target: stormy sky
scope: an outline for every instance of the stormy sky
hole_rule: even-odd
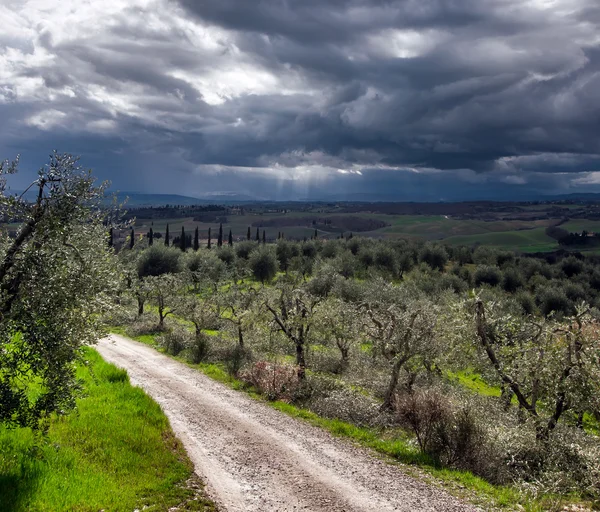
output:
[[[102,0],[2,0],[0,7],[0,158],[22,155],[18,188],[31,179],[52,149],[81,155],[81,162],[119,190],[204,196],[225,193],[268,199],[362,198],[430,201],[480,198],[513,199],[576,192],[600,192],[600,2],[591,0]]]

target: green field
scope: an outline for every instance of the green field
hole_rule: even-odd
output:
[[[467,220],[457,219],[447,216],[374,214],[365,212],[351,215],[386,222],[386,226],[372,231],[352,232],[356,235],[377,238],[419,238],[429,240],[442,240],[454,245],[469,245],[484,244],[523,252],[553,251],[559,248],[556,241],[544,234],[545,228],[556,223],[559,219],[527,220]],[[198,226],[202,243],[205,245],[209,227],[214,242],[218,234],[219,223],[194,222],[193,216],[167,219],[158,219],[136,218],[135,229],[138,236],[142,236],[152,227],[155,233],[164,234],[168,223],[171,239],[180,234],[182,225],[188,234],[193,232]],[[246,239],[248,226],[251,226],[251,239],[255,239],[257,227],[252,225],[280,217],[284,214],[270,213],[266,214],[227,215],[227,222],[222,224],[225,241],[231,228],[235,242]],[[288,239],[296,239],[309,238],[314,235],[315,228],[303,226],[287,226],[283,227],[260,227],[260,238],[264,229],[268,240],[275,240],[282,231]],[[348,214],[312,212],[290,212],[287,217],[306,219],[327,217],[334,220]],[[322,238],[339,238],[340,230],[328,230],[318,228],[318,236]],[[573,221],[573,230],[586,225],[590,231],[594,225],[591,221]],[[600,222],[595,223],[600,230]]]
[[[558,243],[553,239],[546,235],[544,227],[526,230],[498,232],[474,235],[460,236],[455,236],[445,239],[445,242],[455,245],[465,245],[470,246],[478,244],[492,246],[512,250],[524,252],[542,252],[551,251],[559,249]]]
[[[595,233],[600,232],[600,221],[597,221],[585,219],[575,219],[567,222],[559,226],[564,229],[570,232],[577,232],[579,233],[583,231],[593,232]]]

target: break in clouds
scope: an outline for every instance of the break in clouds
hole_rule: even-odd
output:
[[[102,2],[74,0],[3,0],[0,15],[0,156],[9,158],[21,152],[24,183],[54,148],[82,155],[82,162],[118,189],[196,195],[229,192],[267,199],[342,198],[433,200],[476,198],[525,198],[558,193],[600,191],[600,7],[597,0],[255,0],[106,0]]]

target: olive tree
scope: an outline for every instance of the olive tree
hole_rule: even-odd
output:
[[[437,349],[436,315],[437,307],[427,299],[413,296],[402,289],[397,289],[380,281],[375,283],[372,292],[372,298],[360,306],[365,315],[364,326],[374,345],[374,354],[382,356],[388,363],[390,368],[390,376],[381,410],[389,410],[393,409],[393,398],[399,382],[400,372],[409,361],[419,356],[426,360],[430,359]]]
[[[562,321],[545,318],[535,319],[529,316],[512,314],[501,304],[487,304],[477,297],[472,305],[474,312],[472,327],[477,341],[503,385],[517,400],[520,407],[535,422],[538,440],[546,440],[567,411],[572,410],[580,414],[587,410],[594,412],[600,410],[600,345],[598,341],[598,325],[592,318],[588,307],[582,304],[575,315]]]
[[[305,353],[306,347],[309,342],[312,328],[315,322],[316,307],[322,299],[313,296],[304,289],[283,285],[276,292],[279,298],[267,297],[263,304],[271,316],[275,330],[284,334],[286,338],[294,344],[296,356],[296,364],[298,368],[298,377],[301,381],[305,378],[306,364]]]
[[[350,352],[353,346],[358,343],[362,328],[359,312],[355,305],[346,302],[336,297],[329,297],[319,304],[317,314],[317,326],[319,334],[324,337],[326,341],[332,341],[340,352],[340,356],[339,371],[341,372],[348,368],[350,357]]]
[[[11,426],[39,427],[41,420],[53,412],[67,410],[73,406],[77,388],[74,364],[83,357],[82,345],[94,343],[102,332],[98,315],[111,307],[113,293],[118,287],[115,256],[108,244],[107,211],[102,207],[105,185],[95,186],[91,173],[80,168],[76,158],[54,152],[29,188],[35,191],[35,200],[31,202],[7,194],[7,180],[17,169],[17,162],[0,164],[0,206],[3,222],[21,220],[21,225],[13,238],[4,231],[0,236],[0,421]],[[36,392],[31,394],[31,384],[35,382]]]

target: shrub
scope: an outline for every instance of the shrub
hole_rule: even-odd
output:
[[[338,246],[336,242],[334,241],[327,241],[327,242],[323,244],[323,247],[321,251],[321,256],[326,259],[331,259],[336,257],[338,252]]]
[[[440,291],[451,289],[454,293],[459,294],[465,292],[468,288],[468,283],[466,282],[458,276],[453,274],[444,274],[439,278],[438,287]]]
[[[247,348],[239,346],[237,343],[235,346],[227,350],[224,355],[225,362],[228,373],[233,376],[238,376],[239,372],[246,362],[252,359],[251,352]]]
[[[326,297],[331,293],[336,281],[336,274],[332,267],[328,265],[322,265],[318,270],[311,281],[307,284],[308,291],[313,295],[320,297]]]
[[[315,398],[309,405],[310,409],[321,416],[333,419],[338,419],[359,426],[363,426],[370,427],[382,424],[383,418],[379,411],[379,404],[374,400],[356,391],[343,388],[333,390],[329,393]]]
[[[375,251],[374,260],[374,264],[381,270],[388,272],[394,276],[397,272],[397,267],[396,254],[390,247],[386,246],[381,246]]]
[[[158,344],[169,354],[176,356],[189,346],[191,341],[192,335],[187,331],[183,329],[174,329],[167,332],[157,338]]]
[[[405,392],[396,394],[394,408],[400,425],[411,430],[415,434],[419,447],[423,453],[430,454],[432,445],[436,431],[443,422],[447,422],[451,414],[450,402],[440,393],[434,390],[424,390],[426,391]]]
[[[289,402],[292,401],[299,386],[297,374],[298,370],[296,366],[290,364],[280,363],[274,363],[262,360],[255,363],[248,369],[240,372],[240,379],[252,385],[269,400],[281,400]]]
[[[501,484],[506,477],[502,468],[502,457],[497,447],[491,444],[486,431],[476,418],[472,409],[465,405],[458,408],[445,396],[435,388],[397,394],[395,400],[396,417],[400,424],[414,433],[421,451],[430,456],[437,462],[445,466],[470,471],[491,481]]]
[[[187,342],[188,348],[188,358],[190,362],[197,364],[205,360],[210,352],[210,337],[204,333],[200,332]]]

